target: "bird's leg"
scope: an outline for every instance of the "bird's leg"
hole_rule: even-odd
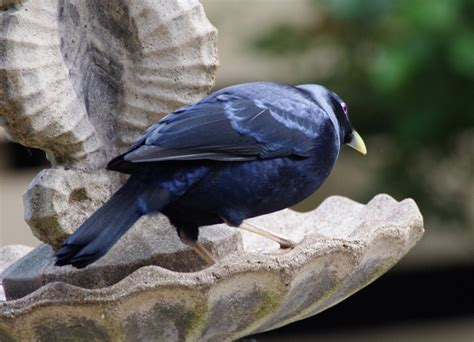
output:
[[[216,262],[214,258],[210,252],[198,241],[196,241],[190,238],[182,231],[181,231],[179,235],[180,238],[183,243],[189,246],[210,266],[214,265]]]
[[[281,235],[271,231],[255,225],[247,221],[243,221],[241,225],[237,228],[240,228],[262,236],[270,239],[280,244],[280,248],[285,249],[290,248],[294,248],[297,244],[297,243]]]

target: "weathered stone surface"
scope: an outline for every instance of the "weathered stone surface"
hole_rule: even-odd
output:
[[[32,227],[33,234],[39,239],[45,241],[47,235],[47,242],[56,248],[88,217],[111,196],[116,187],[111,181],[113,175],[105,171],[86,172],[84,171],[53,169],[45,169],[38,174],[29,186],[23,196],[25,217],[26,222]],[[115,184],[119,184],[117,176]]]
[[[216,30],[208,21],[198,0],[143,1],[115,0],[92,1],[70,0],[11,0],[0,2],[0,124],[5,127],[8,138],[24,145],[44,149],[55,170],[42,172],[32,183],[24,198],[27,222],[40,240],[57,246],[59,241],[76,228],[82,219],[95,209],[119,184],[115,175],[102,171],[108,160],[124,150],[144,129],[167,113],[181,106],[198,100],[212,88],[217,65]],[[69,211],[64,210],[64,197],[68,200]]]
[[[183,244],[165,216],[158,214],[146,220],[141,220],[101,259],[84,269],[76,269],[70,265],[61,267],[54,266],[55,259],[52,247],[46,244],[41,245],[3,272],[3,281],[6,297],[10,300],[20,298],[38,289],[45,284],[59,281],[85,288],[103,288],[114,284],[143,266],[154,265],[178,272],[191,272],[203,269],[206,265],[202,259],[188,247]],[[241,237],[236,229],[225,226],[213,226],[202,229],[200,239],[216,258],[220,259],[228,254],[242,249]]]
[[[2,272],[9,266],[32,250],[32,248],[27,246],[19,245],[10,245],[8,246],[0,247],[0,301],[5,300],[5,292],[4,294],[2,279],[3,281],[3,276]],[[2,337],[0,334],[0,341],[3,341]]]
[[[373,281],[389,269],[413,247],[423,234],[423,220],[415,203],[410,199],[398,202],[386,195],[379,195],[366,205],[359,204],[345,198],[337,197],[328,198],[318,209],[310,213],[298,213],[286,210],[251,220],[279,232],[285,232],[294,239],[302,239],[295,249],[283,252],[274,249],[271,242],[262,243],[259,237],[245,234],[243,238],[243,250],[230,253],[212,267],[191,273],[175,272],[156,266],[142,267],[111,286],[93,289],[73,286],[62,282],[49,283],[27,296],[17,300],[0,303],[0,336],[8,336],[20,340],[59,340],[64,337],[72,339],[84,338],[105,341],[128,340],[209,341],[232,340],[254,333],[272,329],[315,314],[339,302]]]
[[[21,245],[7,245],[9,246],[0,247],[0,274],[9,266],[32,250],[32,247]]]

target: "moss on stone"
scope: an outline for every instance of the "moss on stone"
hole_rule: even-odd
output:
[[[187,322],[185,329],[187,337],[191,336],[195,336],[197,337],[201,335],[201,333],[205,326],[208,313],[208,307],[206,301],[198,301],[192,308],[188,313],[188,317]]]
[[[262,304],[259,310],[255,313],[254,317],[256,321],[258,321],[262,319],[266,316],[267,316],[276,310],[280,303],[282,299],[282,296],[278,293],[274,291],[264,291],[262,294]]]
[[[75,189],[70,193],[69,200],[71,202],[81,202],[86,200],[89,199],[86,188],[82,187],[79,188]]]
[[[3,324],[0,324],[0,341],[5,342],[12,342],[19,341],[12,335],[11,335],[8,328],[3,326]]]

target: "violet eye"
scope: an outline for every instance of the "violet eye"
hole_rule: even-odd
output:
[[[347,103],[341,102],[341,106],[343,110],[343,111],[346,115],[348,111],[348,108],[346,104]]]

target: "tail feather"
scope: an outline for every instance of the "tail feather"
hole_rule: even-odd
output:
[[[78,268],[84,267],[94,262],[107,253],[107,252],[133,225],[141,216],[147,213],[139,202],[148,202],[149,198],[153,200],[153,211],[159,210],[168,203],[169,197],[166,191],[162,189],[151,189],[144,183],[135,177],[131,176],[125,185],[120,189],[100,208],[87,219],[63,244],[56,254],[56,265],[60,266],[70,264]]]

